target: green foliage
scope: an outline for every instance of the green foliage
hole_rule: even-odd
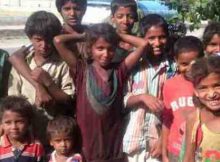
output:
[[[192,24],[190,27],[191,31],[192,30],[199,27],[201,25],[201,21],[204,20],[220,21],[220,0],[170,0],[169,6],[170,6],[173,8],[177,9],[178,13],[179,13],[177,18],[175,19],[178,21],[188,21],[192,23]]]

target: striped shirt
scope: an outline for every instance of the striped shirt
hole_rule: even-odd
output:
[[[0,137],[0,162],[41,162],[44,153],[43,146],[37,141],[33,139],[32,138],[30,142],[25,143],[22,147],[18,149],[14,147],[13,146],[6,135],[4,135]]]
[[[160,114],[155,114],[143,108],[139,107],[137,108],[132,108],[128,115],[127,114],[127,119],[129,119],[126,131],[124,136],[123,143],[123,151],[129,154],[138,152],[144,150],[149,151],[149,146],[156,142],[159,136],[158,131],[158,127],[156,126],[161,126],[160,118]],[[162,89],[164,81],[174,75],[175,71],[175,64],[165,59],[159,64],[158,68],[153,67],[146,59],[142,59],[138,65],[133,72],[128,82],[128,85],[126,90],[126,94],[124,98],[124,103],[126,108],[127,101],[129,97],[133,95],[144,94],[149,94],[158,98],[161,99],[162,95]]]

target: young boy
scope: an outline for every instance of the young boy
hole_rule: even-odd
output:
[[[38,89],[36,89],[24,78],[13,68],[11,72],[9,84],[9,88],[8,95],[22,95],[26,96],[31,103],[35,103],[37,106],[37,114],[39,115],[38,122],[43,122],[40,124],[38,123],[38,126],[44,133],[45,131],[47,120],[59,114],[66,114],[71,103],[71,97],[73,94],[72,81],[69,75],[69,69],[66,63],[61,60],[56,51],[53,45],[52,41],[54,37],[60,33],[61,29],[61,25],[59,21],[56,16],[51,13],[44,11],[39,11],[32,14],[28,19],[25,26],[25,31],[31,42],[33,46],[33,50],[28,54],[26,58],[26,62],[32,71],[31,70],[31,75],[32,79],[44,86],[44,87],[51,96],[52,102],[42,105],[39,100],[38,95]],[[40,135],[44,141],[45,140],[43,136],[44,135]]]
[[[5,51],[1,49],[0,50],[0,98],[1,98],[7,95],[8,87],[8,79],[11,67],[8,61],[8,53]]]
[[[42,162],[42,157],[44,152],[43,147],[34,137],[31,131],[32,126],[33,112],[32,113],[33,108],[31,104],[23,97],[9,96],[1,100],[0,108],[1,114],[0,112],[1,123],[4,133],[4,135],[0,137],[0,161],[3,162],[13,161],[28,162]]]
[[[168,26],[164,18],[158,15],[154,14],[149,14],[140,21],[143,38],[147,41],[149,45],[145,55],[136,67],[132,74],[130,79],[128,83],[128,87],[127,92],[125,96],[124,101],[125,106],[129,108],[129,114],[127,115],[128,123],[124,137],[124,152],[128,153],[128,158],[129,162],[138,161],[143,161],[147,159],[150,161],[154,159],[155,161],[161,155],[160,132],[160,119],[159,115],[154,112],[159,112],[163,107],[161,99],[161,92],[164,81],[168,78],[172,76],[175,69],[174,65],[167,57],[165,49],[167,44],[168,34]],[[148,154],[146,157],[146,153]]]
[[[76,123],[73,118],[66,116],[59,116],[49,122],[47,128],[47,136],[51,146],[55,149],[54,150],[51,155],[50,158],[49,162],[82,162],[82,158],[80,154],[78,153],[76,153],[77,143],[77,127]]]
[[[118,33],[131,34],[132,34],[132,29],[134,25],[138,18],[137,11],[137,5],[135,1],[133,0],[113,0],[111,3],[111,19],[114,26],[115,26]],[[116,52],[117,51],[113,61],[115,62],[119,62],[125,58],[133,49],[133,47],[129,44],[125,42],[121,41],[120,44],[120,48],[117,48]]]
[[[61,15],[64,23],[62,29],[62,33],[73,33],[75,32],[82,33],[85,31],[86,27],[82,25],[81,26],[81,21],[84,14],[86,10],[87,4],[87,0],[56,0],[56,6],[58,11]],[[28,67],[26,62],[25,61],[25,57],[29,52],[29,51],[28,47],[23,47],[17,51],[12,55],[9,58],[9,60],[16,70],[26,79],[32,84],[38,93],[37,94],[39,98],[40,105],[44,105],[50,102],[51,102],[51,97],[50,93],[48,93],[44,86],[32,79],[31,74],[32,70]],[[79,51],[77,56],[81,58],[88,57],[84,55],[86,50],[85,45],[83,42],[78,42],[77,45],[73,45],[73,43],[69,42],[68,48],[75,51]]]
[[[169,161],[170,162],[177,162],[179,157],[181,148],[184,143],[183,141],[185,133],[185,126],[186,118],[195,108],[193,102],[192,95],[193,97],[194,90],[193,86],[191,82],[187,80],[190,76],[189,71],[192,64],[196,59],[204,56],[202,42],[198,38],[191,36],[186,36],[181,38],[175,43],[174,48],[175,59],[177,64],[178,75],[168,80],[164,83],[163,94],[163,100],[165,107],[163,111],[163,125],[162,129],[163,143],[162,142],[163,150],[163,161],[165,162]]]

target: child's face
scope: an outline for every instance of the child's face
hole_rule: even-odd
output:
[[[104,39],[100,37],[92,46],[91,51],[92,55],[93,63],[104,68],[106,68],[111,62],[114,56],[115,52],[115,48],[108,42]]]
[[[131,7],[119,7],[114,14],[113,16],[112,14],[112,21],[116,26],[118,32],[121,33],[130,34],[132,29],[135,22],[135,14]]]
[[[164,53],[162,52],[164,52],[167,41],[167,37],[165,32],[163,28],[162,27],[152,26],[152,27],[148,29],[148,30],[145,34],[144,38],[147,42],[148,41],[149,46],[148,53],[155,55],[153,56],[158,56],[162,54]]]
[[[73,137],[70,136],[65,134],[66,133],[62,133],[52,136],[51,140],[50,141],[50,145],[55,149],[57,154],[63,156],[68,156],[72,153],[73,149]]]
[[[196,59],[198,58],[199,54],[197,51],[191,51],[187,52],[183,52],[177,55],[179,56],[176,59],[176,60],[178,71],[179,73],[185,75],[188,71],[189,73],[192,64],[195,60]]]
[[[216,34],[215,34],[207,45],[205,50],[207,54],[215,54],[220,52],[220,35]]]
[[[76,26],[81,24],[81,21],[85,13],[85,8],[81,7],[78,3],[74,3],[70,1],[67,2],[62,6],[61,11],[60,13],[63,18],[64,23],[72,27]]]
[[[37,35],[33,35],[30,39],[30,40],[32,43],[35,53],[39,54],[40,55],[41,55],[46,58],[51,54],[52,46],[53,45],[51,45],[41,36]]]
[[[195,95],[199,98],[200,102],[206,106],[209,109],[213,111],[217,111],[220,110],[220,74],[212,73],[200,81],[198,85],[196,85],[195,90]]]
[[[2,120],[2,124],[4,132],[9,138],[11,140],[20,140],[24,137],[28,130],[28,121],[18,113],[11,111],[6,111],[3,113]]]

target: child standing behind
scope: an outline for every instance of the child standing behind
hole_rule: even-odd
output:
[[[84,37],[85,36],[76,33],[71,35],[62,35],[55,37],[54,42],[62,58],[67,62],[70,67],[72,72],[71,75],[74,80],[76,88],[76,111],[77,121],[81,130],[83,144],[83,152],[85,157],[88,162],[94,161],[95,162],[103,161],[108,162],[126,162],[125,156],[122,151],[122,145],[123,127],[124,127],[122,114],[123,106],[123,88],[129,73],[134,65],[136,64],[144,51],[147,43],[142,39],[134,36],[119,34],[122,40],[131,44],[137,48],[131,53],[118,65],[111,62],[116,53],[115,49],[119,46],[119,36],[111,25],[107,24],[97,24],[90,27],[86,39],[90,56],[90,60],[85,61],[81,61],[77,59],[76,55],[65,46],[66,41]]]
[[[72,118],[68,116],[59,116],[50,121],[49,122],[47,128],[47,136],[50,142],[50,145],[55,149],[52,153],[49,162],[82,162],[82,158],[80,154],[76,153],[76,146],[77,140],[76,142],[77,132],[77,127],[76,123],[73,118]]]
[[[206,53],[206,55],[217,54],[218,52],[220,56],[220,23],[218,22],[211,22],[205,29],[204,33],[203,34],[203,39],[204,49]]]
[[[181,148],[181,145],[185,143],[183,141],[185,133],[185,127],[186,117],[194,110],[194,106],[192,98],[194,90],[191,82],[187,80],[187,76],[189,75],[189,71],[192,64],[197,58],[203,57],[204,53],[203,52],[203,47],[202,43],[198,38],[191,36],[187,36],[182,38],[181,38],[175,43],[174,48],[174,52],[175,58],[177,65],[178,75],[168,80],[164,83],[163,92],[163,100],[165,107],[163,111],[163,120],[162,135],[163,141],[162,146],[163,148],[162,153],[164,162],[177,162]]]
[[[32,111],[33,108],[31,104],[23,97],[10,96],[3,99],[2,100],[0,106],[1,116],[1,122],[4,133],[4,135],[0,137],[0,161],[3,162],[13,161],[24,162],[42,162],[42,158],[44,151],[42,145],[36,140],[35,139],[31,131],[32,125],[33,114]]]
[[[115,24],[116,30],[118,33],[127,34],[132,34],[132,29],[134,25],[138,18],[137,11],[137,5],[135,1],[136,0],[113,0],[111,3],[111,19],[114,26]],[[131,44],[123,41],[120,41],[119,46],[120,47],[116,49],[116,54],[113,60],[115,62],[120,62],[124,59],[125,59],[128,54],[135,49],[134,48]]]
[[[184,162],[196,162],[194,161],[205,162],[211,161],[215,162],[220,161],[220,116],[220,56],[209,56],[209,57],[198,60],[193,64],[191,68],[192,80],[193,85],[195,89],[195,101],[194,103],[198,110],[188,116],[186,124],[186,153],[184,158]]]

